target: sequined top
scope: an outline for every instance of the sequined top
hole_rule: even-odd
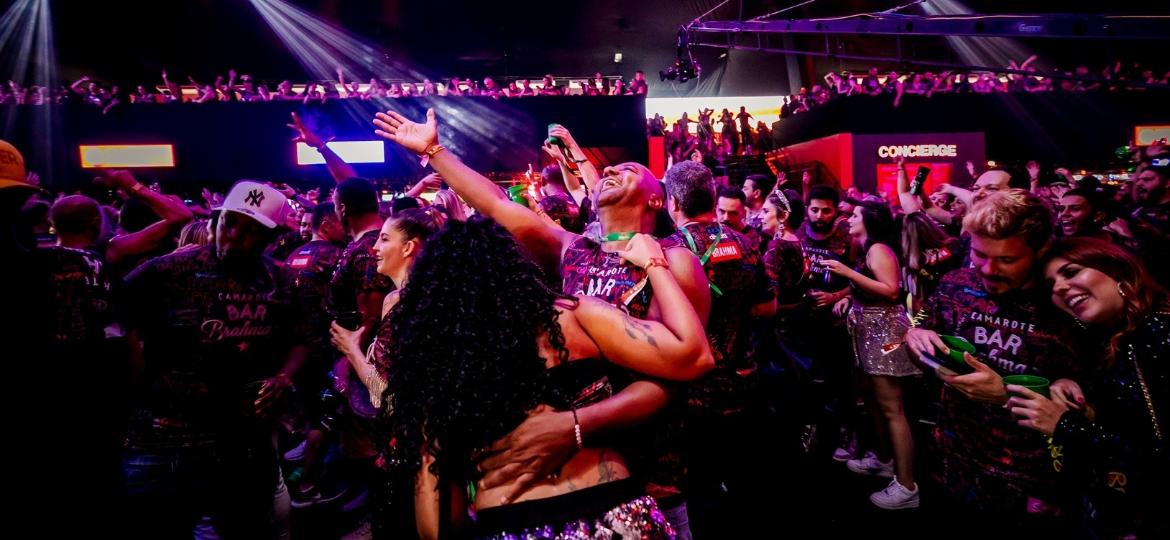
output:
[[[1150,316],[1143,325],[1121,340],[1116,360],[1084,386],[1087,399],[1095,411],[1095,423],[1079,411],[1069,411],[1061,417],[1053,437],[1053,443],[1063,448],[1063,472],[1080,480],[1087,479],[1098,517],[1097,525],[1104,530],[1116,533],[1135,532],[1140,537],[1170,537],[1170,516],[1166,511],[1166,486],[1170,484],[1170,454],[1165,440],[1159,441],[1151,411],[1151,405],[1164,439],[1170,413],[1170,314],[1161,313]],[[1142,388],[1135,365],[1140,367],[1146,390]]]

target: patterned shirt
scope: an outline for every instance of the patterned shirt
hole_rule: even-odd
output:
[[[144,346],[146,391],[139,399],[129,427],[130,445],[140,448],[178,448],[217,441],[249,422],[252,404],[259,389],[256,382],[277,374],[294,344],[312,344],[303,304],[297,302],[289,277],[272,259],[262,258],[249,267],[227,269],[212,245],[155,258],[143,264],[127,278],[124,303],[127,326],[137,330]]]
[[[988,293],[975,269],[958,269],[944,276],[935,292],[924,303],[920,326],[945,335],[958,335],[974,344],[979,359],[1001,375],[1020,374],[1038,375],[1053,380],[1068,376],[1077,365],[1070,332],[1070,319],[1053,306],[1047,292],[1038,288],[993,296]],[[949,386],[944,386],[941,397],[941,416],[935,435],[942,459],[940,481],[954,496],[987,510],[1023,514],[1029,497],[1052,501],[1054,481],[1052,463],[1044,436],[1033,430],[1021,427],[1001,405],[972,400]]]
[[[715,368],[702,378],[687,386],[687,399],[690,413],[705,416],[727,415],[742,411],[746,406],[748,378],[757,368],[754,359],[750,357],[750,327],[752,306],[772,300],[773,294],[757,251],[753,250],[753,240],[727,227],[714,223],[690,223],[663,242],[677,243],[692,250],[701,260],[708,255],[703,266],[712,287],[712,304],[707,333],[715,360]]]
[[[37,250],[37,257],[48,273],[55,314],[53,332],[55,343],[63,345],[76,345],[100,343],[106,339],[121,336],[121,331],[115,321],[110,276],[104,262],[99,255],[91,251],[57,246]]]
[[[645,270],[624,261],[618,253],[603,251],[599,243],[584,237],[578,237],[565,249],[561,262],[562,292],[568,295],[582,295],[601,299],[614,306],[625,306],[631,316],[644,320],[649,309],[652,293],[649,282],[642,281],[646,276]]]
[[[385,294],[393,290],[394,286],[390,278],[377,272],[377,262],[373,253],[373,247],[379,236],[379,230],[368,231],[348,245],[341,254],[333,274],[330,285],[330,306],[335,313],[358,312],[357,296],[366,293],[376,293]]]

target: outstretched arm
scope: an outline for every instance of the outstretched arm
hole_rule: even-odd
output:
[[[297,113],[291,113],[293,123],[287,125],[298,133],[293,142],[303,142],[307,145],[319,151],[325,160],[327,168],[335,182],[340,182],[344,180],[358,176],[353,167],[342,159],[331,149],[327,145],[327,141],[323,140],[314,132],[305,126]]]
[[[140,183],[126,170],[112,170],[106,171],[99,181],[115,189],[120,189],[129,195],[142,201],[162,219],[139,231],[120,235],[111,239],[107,246],[106,253],[107,260],[113,263],[148,252],[172,234],[185,223],[193,219],[193,214],[182,201],[175,197],[167,196],[146,188]]]
[[[392,141],[417,154],[430,154],[428,161],[433,168],[471,207],[502,225],[520,242],[544,263],[559,261],[562,251],[576,236],[548,222],[526,207],[511,202],[493,182],[464,164],[451,152],[444,149],[439,145],[437,123],[433,109],[428,109],[425,124],[414,123],[393,110],[377,114],[374,123],[378,128],[375,134]]]

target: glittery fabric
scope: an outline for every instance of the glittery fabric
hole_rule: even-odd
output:
[[[1158,440],[1158,431],[1165,438],[1170,407],[1170,314],[1157,313],[1151,315],[1137,328],[1122,338],[1117,357],[1099,372],[1080,381],[1095,417],[1092,421],[1082,412],[1073,410],[1064,413],[1056,427],[1052,441],[1063,450],[1061,473],[1077,480],[1086,491],[1095,511],[1092,526],[1105,538],[1119,538],[1134,532],[1140,538],[1170,538],[1170,517],[1166,512],[1166,486],[1170,484],[1170,444]],[[1145,392],[1137,374],[1139,364],[1146,384]]]
[[[900,305],[892,306],[864,306],[854,303],[849,312],[847,320],[849,330],[853,340],[854,352],[860,366],[866,374],[902,377],[922,374],[920,370],[911,361],[904,347],[900,347],[887,354],[883,350],[883,346],[893,343],[901,343],[908,329],[908,318],[904,307]]]
[[[675,532],[650,496],[643,496],[619,505],[597,517],[527,528],[519,531],[507,531],[479,537],[484,540],[668,540],[675,539]]]

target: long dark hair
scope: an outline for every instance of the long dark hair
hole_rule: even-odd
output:
[[[862,221],[865,228],[867,241],[863,248],[865,254],[875,244],[882,244],[888,246],[897,256],[901,249],[901,243],[899,237],[898,225],[894,218],[891,210],[887,204],[878,202],[858,201],[855,207],[861,210]]]
[[[538,354],[538,338],[545,335],[563,362],[569,359],[554,303],[564,296],[546,286],[536,265],[523,255],[514,240],[494,222],[476,217],[465,222],[450,220],[430,241],[412,267],[409,283],[389,317],[392,326],[386,396],[391,456],[409,472],[419,470],[423,449],[436,459],[428,470],[455,480],[472,480],[474,456],[518,425],[546,394],[545,363]]]
[[[911,212],[903,217],[901,238],[903,286],[911,296],[918,300],[925,296],[925,291],[921,285],[922,276],[919,272],[927,267],[927,261],[926,252],[933,249],[937,250],[948,246],[952,239],[935,220],[931,218],[923,212]]]
[[[1124,307],[1114,333],[1109,337],[1107,362],[1111,364],[1114,360],[1122,338],[1137,329],[1151,313],[1169,307],[1165,290],[1151,278],[1139,260],[1127,251],[1109,242],[1095,238],[1073,237],[1054,241],[1044,257],[1044,265],[1057,258],[1063,258],[1075,264],[1102,272],[1119,283],[1123,295]]]

